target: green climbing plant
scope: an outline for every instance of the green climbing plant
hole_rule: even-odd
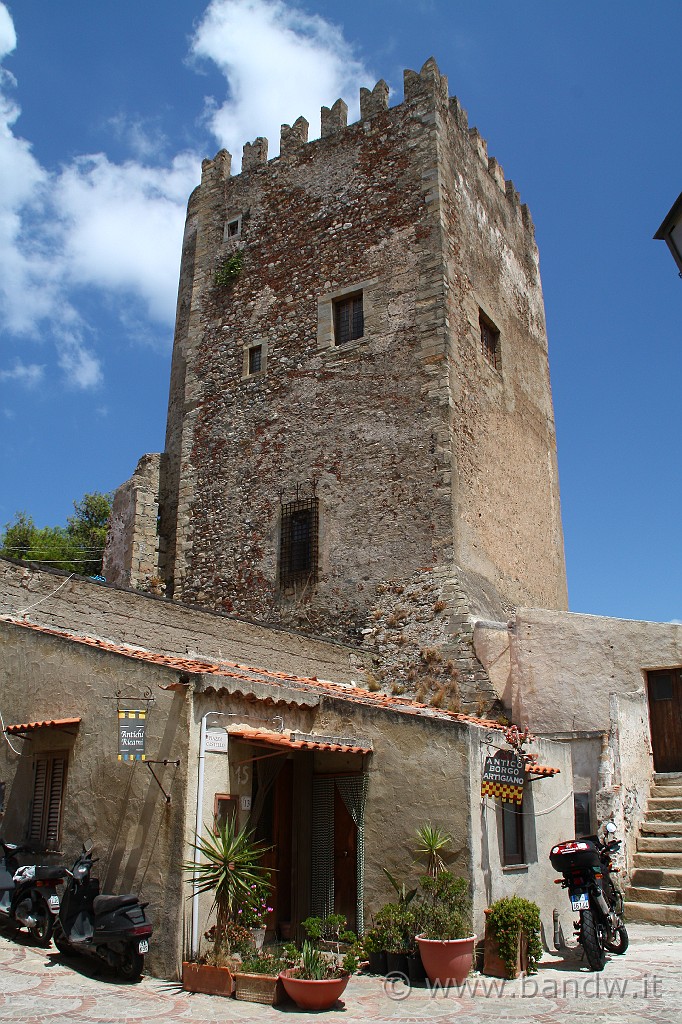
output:
[[[488,911],[487,922],[498,945],[500,956],[505,965],[507,977],[515,978],[519,935],[523,932],[527,941],[528,963],[528,973],[535,973],[543,952],[540,936],[541,932],[540,910],[537,904],[518,896],[503,898],[495,902]]]
[[[244,258],[242,251],[238,250],[226,259],[216,270],[214,276],[214,282],[217,287],[226,287],[233,283],[239,276],[243,270]]]

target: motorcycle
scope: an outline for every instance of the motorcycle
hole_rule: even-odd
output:
[[[614,876],[617,870],[612,866],[611,855],[620,849],[621,841],[611,838],[617,829],[612,821],[605,825],[606,837],[595,835],[560,843],[553,847],[550,853],[551,866],[563,876],[557,883],[568,889],[572,909],[579,914],[579,921],[575,922],[575,931],[591,969],[596,972],[604,969],[607,951],[616,954],[624,954],[630,941],[623,920],[623,893]]]
[[[91,876],[91,869],[98,859],[92,857],[93,843],[87,840],[71,871],[66,870],[67,880],[53,934],[54,943],[62,954],[85,954],[105,962],[126,980],[136,980],[143,971],[144,955],[149,951],[149,939],[154,929],[144,913],[148,903],[141,903],[136,895],[99,895],[99,880]]]
[[[7,843],[0,839],[0,923],[5,922],[17,928],[26,927],[39,944],[45,946],[49,945],[60,903],[56,888],[64,879],[66,869],[62,866],[34,865],[19,865],[19,854],[33,852],[31,846]]]

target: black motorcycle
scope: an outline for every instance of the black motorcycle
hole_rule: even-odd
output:
[[[68,877],[53,935],[55,944],[62,954],[85,954],[105,962],[127,980],[136,980],[143,971],[144,956],[148,951],[153,928],[145,914],[146,903],[141,903],[136,895],[99,895],[99,879],[91,877],[91,870],[97,859],[92,858],[93,843],[87,840]]]
[[[572,909],[580,915],[575,925],[576,934],[592,971],[603,971],[607,951],[620,955],[626,951],[629,941],[627,931],[623,922],[623,893],[616,879],[610,856],[621,847],[621,841],[609,837],[615,833],[617,827],[609,821],[606,825],[606,835],[603,839],[596,835],[560,843],[552,848],[550,855],[551,866],[562,875],[561,885],[569,890]]]
[[[64,879],[66,870],[63,866],[33,865],[19,865],[19,854],[34,853],[31,846],[7,843],[0,839],[0,923],[6,923],[16,928],[26,927],[37,942],[45,947],[49,945],[60,903],[56,888]]]

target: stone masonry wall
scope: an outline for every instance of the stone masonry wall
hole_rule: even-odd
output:
[[[120,587],[153,589],[160,593],[158,516],[159,496],[159,478],[162,456],[158,454],[146,454],[140,459],[133,476],[115,491],[103,560],[103,573],[109,582]]]
[[[161,512],[169,591],[185,601],[356,640],[368,626],[377,587],[435,566],[462,580],[472,610],[499,617],[530,591],[550,605],[565,606],[565,584],[544,324],[532,224],[495,163],[481,165],[482,140],[463,126],[460,106],[448,103],[447,83],[430,60],[419,73],[405,72],[405,102],[388,110],[385,83],[363,93],[361,122],[347,127],[341,101],[323,115],[323,138],[308,144],[304,119],[283,128],[281,156],[267,163],[267,140],[246,145],[242,173],[231,178],[229,153],[204,163],[201,187],[190,200],[180,290],[167,437],[168,462]],[[280,505],[302,494],[317,496],[320,513],[319,570],[316,585],[281,594],[278,585]],[[336,297],[363,291],[365,337],[342,346],[333,345],[331,314]],[[478,302],[503,330],[503,371],[491,383],[471,322]],[[215,275],[238,252],[243,267],[229,285],[217,285]],[[249,345],[262,347],[265,370],[251,375],[244,369]]]

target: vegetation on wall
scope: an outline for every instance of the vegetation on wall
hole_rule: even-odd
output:
[[[225,260],[216,270],[214,276],[214,282],[217,287],[226,287],[233,283],[239,276],[243,269],[244,260],[243,253],[238,250]]]
[[[11,522],[6,525],[0,537],[0,555],[7,558],[30,561],[69,572],[87,576],[100,575],[102,571],[102,559],[111,507],[112,495],[98,492],[86,493],[80,501],[74,502],[75,514],[67,519],[67,526],[37,528],[32,517],[25,512],[17,512]]]

